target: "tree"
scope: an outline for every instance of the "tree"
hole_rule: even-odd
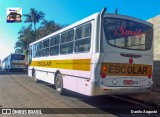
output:
[[[15,44],[14,49],[15,49],[15,53],[23,54],[25,45],[25,42],[24,41],[19,39]]]
[[[19,54],[23,54],[23,50],[21,49],[17,49],[16,48],[15,53]]]
[[[23,26],[18,33],[19,35],[18,40],[15,44],[15,48],[14,46],[15,49],[15,52],[22,52],[22,53],[26,52],[27,55],[28,51],[28,48],[30,43],[36,40],[35,35],[35,33],[32,29],[30,24],[28,27]]]
[[[34,26],[34,30],[36,31],[36,23],[37,23],[41,20],[43,20],[45,15],[42,11],[38,11],[33,8],[32,9],[31,7],[30,12],[31,13],[25,14],[24,15],[26,18],[24,22],[30,22],[32,24],[33,22]]]
[[[28,27],[23,26],[18,33],[19,35],[19,37],[18,38],[25,41],[28,45],[32,42],[36,40],[35,36],[35,32],[33,31],[31,27],[33,26],[29,25]]]
[[[62,26],[54,22],[54,20],[49,20],[51,21],[44,20],[41,24],[41,28],[46,30],[46,35],[50,34],[61,29],[62,27]]]
[[[36,40],[41,38],[54,32],[60,30],[60,29],[65,27],[69,25],[61,25],[57,23],[54,22],[54,20],[50,20],[48,21],[44,19],[45,14],[43,12],[35,10],[34,8],[31,8],[29,13],[23,15],[26,17],[24,22],[28,22],[31,23],[28,27],[23,26],[18,33],[19,35],[18,40],[15,44],[15,52],[18,53],[26,53],[27,56],[29,44]],[[42,19],[41,26],[37,28],[36,29],[36,24],[40,22]],[[34,26],[34,31],[32,28],[33,24]]]

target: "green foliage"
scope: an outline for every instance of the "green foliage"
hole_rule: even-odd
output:
[[[23,15],[26,17],[26,18],[24,22],[30,22],[32,24],[33,22],[34,26],[35,32],[36,30],[36,23],[37,23],[41,20],[43,20],[45,15],[42,11],[38,11],[33,8],[31,8],[29,13]]]
[[[23,54],[22,53],[26,55],[27,57],[28,53],[29,44],[41,38],[50,34],[63,28],[67,26],[68,25],[61,25],[54,22],[54,20],[52,20],[48,21],[44,19],[45,15],[42,11],[38,11],[33,8],[31,8],[29,13],[25,14],[24,13],[25,21],[23,22],[31,23],[27,26],[29,27],[22,26],[18,33],[18,36],[19,34],[17,42],[15,44],[15,48],[14,46],[15,52],[15,53],[19,53]],[[36,28],[36,24],[39,23],[41,23],[40,27]],[[32,26],[34,26],[34,30],[33,31]],[[43,22],[40,22],[41,21]]]

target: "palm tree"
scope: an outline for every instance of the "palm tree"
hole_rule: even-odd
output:
[[[19,54],[23,54],[23,50],[21,49],[17,49],[16,48],[15,53]]]
[[[25,14],[24,15],[26,18],[24,22],[30,22],[32,24],[33,22],[34,26],[34,30],[36,31],[36,23],[37,23],[41,20],[43,20],[45,15],[42,11],[38,11],[33,8],[32,9],[31,7],[30,12],[31,13]]]
[[[26,46],[26,45],[25,41],[24,41],[20,39],[15,43],[14,50],[15,48],[15,53],[19,53],[23,54],[24,50],[24,49]]]
[[[36,40],[35,36],[35,32],[33,31],[31,27],[33,26],[31,25],[30,25],[27,27],[23,26],[18,33],[19,35],[19,39],[24,40],[26,42],[27,42],[28,45],[32,42]]]
[[[46,29],[40,27],[40,29],[39,27],[36,31],[36,40],[40,39],[46,36],[47,34],[47,33]]]
[[[50,21],[45,20],[41,23],[41,27],[39,28],[46,30],[46,35],[50,34],[61,29],[62,27],[62,26],[54,22],[54,20],[50,20]]]
[[[30,24],[28,27],[23,26],[18,33],[19,35],[18,40],[15,44],[15,48],[14,46],[15,50],[15,52],[26,52],[27,55],[29,44],[37,39],[35,37],[35,33],[32,29]]]

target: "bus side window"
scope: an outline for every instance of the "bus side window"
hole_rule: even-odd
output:
[[[66,43],[67,41],[67,32],[65,32],[61,34],[61,43]]]
[[[89,23],[84,25],[83,25],[76,28],[75,44],[74,51],[78,53],[79,52],[89,52],[90,48],[91,33],[91,24]]]
[[[59,47],[61,48],[60,53],[63,54],[69,54],[73,53],[73,42],[71,42],[69,43],[63,44]]]
[[[38,42],[37,44],[36,57],[41,57],[41,52],[42,46],[42,42]]]
[[[33,45],[33,58],[37,57],[36,56],[37,47],[37,43]]]
[[[74,39],[74,29],[73,29],[69,31],[68,30],[67,37],[67,42],[75,40]]]
[[[73,52],[73,47],[74,33],[74,29],[72,29],[70,30],[65,32],[65,36],[64,33],[61,35],[61,41],[60,50],[60,54],[72,54]]]
[[[43,41],[42,48],[42,56],[49,56],[49,39],[47,39]]]
[[[55,35],[57,36],[52,37],[50,41],[50,55],[58,55],[59,53],[59,45],[60,35]]]

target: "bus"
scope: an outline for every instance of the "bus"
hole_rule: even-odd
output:
[[[151,23],[132,17],[118,14],[106,13],[106,7],[101,11],[103,12],[96,13],[86,18],[79,21],[60,30],[44,37],[34,42],[29,45],[29,59],[28,75],[34,78],[36,82],[39,80],[47,82],[55,85],[55,88],[58,93],[62,95],[66,88],[67,89],[76,92],[89,96],[117,94],[131,94],[150,93],[153,83],[152,79],[153,59],[153,48],[152,44],[153,38],[153,26]]]
[[[2,63],[0,58],[0,70],[2,70]]]
[[[12,53],[6,57],[2,62],[2,68],[3,70],[12,71],[10,70],[24,71],[25,69],[25,55],[21,54],[18,54]]]

